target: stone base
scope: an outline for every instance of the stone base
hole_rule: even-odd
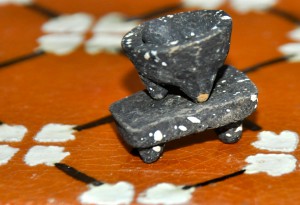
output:
[[[138,149],[144,162],[149,163],[156,161],[161,156],[163,149],[165,143],[191,134],[201,132],[208,129],[215,129],[218,134],[221,141],[225,143],[232,143],[236,142],[240,139],[242,130],[241,122],[247,117],[257,108],[257,89],[247,76],[243,73],[230,66],[225,66],[220,69],[212,94],[209,99],[203,103],[195,103],[183,95],[169,94],[162,100],[156,100],[150,97],[148,93],[144,91],[139,92],[114,103],[111,105],[110,110],[117,124],[117,126],[124,141],[133,147]]]

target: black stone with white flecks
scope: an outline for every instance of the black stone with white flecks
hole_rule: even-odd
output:
[[[143,156],[142,158],[145,162],[150,163],[156,161],[161,154],[159,149],[159,154],[153,150],[149,150],[154,147],[159,146],[173,140],[195,133],[201,132],[208,129],[216,129],[221,141],[228,143],[236,142],[240,137],[242,128],[240,126],[241,122],[255,110],[257,106],[257,89],[248,77],[243,73],[230,66],[223,66],[219,72],[211,95],[209,100],[199,104],[191,102],[188,98],[183,97],[183,95],[169,94],[162,100],[153,100],[146,91],[139,92],[112,104],[110,110],[117,124],[119,130],[123,139],[131,146],[138,149]],[[149,155],[149,160],[145,161],[145,153]]]
[[[242,126],[242,121],[237,121],[239,122],[232,123],[216,129],[215,130],[218,135],[219,139],[224,143],[229,144],[235,143],[240,140],[243,129]]]
[[[139,153],[140,156],[142,160],[146,163],[152,163],[158,160],[161,155],[163,154],[163,150],[165,146],[165,144],[161,144],[163,145],[158,145],[153,147],[141,149],[138,149]]]
[[[125,52],[135,66],[151,97],[155,99],[163,99],[168,93],[167,85],[176,86],[195,102],[203,102],[207,100],[210,94],[218,71],[223,65],[229,51],[232,26],[232,22],[231,17],[223,11],[219,10],[202,10],[169,15],[145,22],[127,33],[122,40],[122,46]]]

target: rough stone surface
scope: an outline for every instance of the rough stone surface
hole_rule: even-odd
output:
[[[158,145],[150,148],[140,149],[138,149],[139,153],[140,156],[142,160],[146,163],[151,163],[157,161],[159,158],[163,153],[163,151],[165,144],[161,144],[163,145]]]
[[[251,114],[257,108],[257,90],[255,86],[245,74],[230,66],[223,66],[219,72],[210,99],[205,102],[200,104],[192,102],[183,95],[169,94],[162,100],[153,100],[146,91],[142,91],[121,100],[111,105],[110,110],[116,121],[118,129],[126,143],[139,150],[143,160],[145,161],[145,156],[150,155],[147,163],[157,160],[161,153],[157,153],[150,149],[158,145],[162,146],[166,142],[209,129],[220,128],[215,130],[220,135],[220,140],[226,143],[232,143],[238,141],[242,132],[241,121]]]
[[[205,10],[200,11],[196,11],[180,13],[163,17],[145,22],[127,33],[122,40],[122,46],[125,52],[135,66],[150,95],[155,99],[162,99],[167,95],[168,91],[167,85],[176,86],[194,101],[202,102],[207,100],[210,94],[219,68],[222,67],[229,51],[232,25],[231,17],[223,11],[219,10]]]
[[[218,135],[219,139],[224,143],[230,144],[233,143],[237,142],[241,138],[242,130],[243,132],[242,123],[241,121],[237,121],[239,122],[232,123],[222,127],[218,128],[215,130]]]

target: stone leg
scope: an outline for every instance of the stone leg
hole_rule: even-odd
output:
[[[141,159],[146,163],[152,163],[158,160],[160,157],[162,155],[165,144],[160,144],[162,145],[159,145],[149,148],[142,149],[138,149]]]
[[[158,99],[156,100],[162,99],[167,95],[168,91],[168,90],[155,83],[151,81],[147,78],[141,75],[139,75],[141,79],[145,85],[150,95],[153,99]]]
[[[181,85],[179,86],[181,90],[195,102],[197,102],[199,103],[207,101],[209,97],[214,83],[215,75],[211,74],[212,76],[207,79],[203,77],[204,78],[198,79],[194,78],[190,78],[186,81],[183,81]]]
[[[220,140],[224,143],[229,144],[238,142],[240,140],[243,128],[242,127],[242,121],[240,121],[238,122],[229,124],[225,126],[215,129],[216,133],[217,133]]]

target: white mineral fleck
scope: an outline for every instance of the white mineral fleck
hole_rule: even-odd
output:
[[[161,141],[163,139],[163,135],[160,130],[156,130],[158,131],[155,131],[154,136],[154,140],[157,141]]]
[[[194,117],[190,116],[192,117],[187,117],[187,119],[193,123],[200,123],[201,122],[200,119],[199,119],[195,117]]]
[[[149,52],[147,52],[144,54],[144,58],[147,60],[151,59],[150,58],[150,56]]]
[[[160,152],[161,150],[161,146],[154,146],[152,149],[156,152]]]
[[[243,126],[241,125],[237,128],[236,128],[235,132],[239,132],[243,130]]]
[[[187,128],[185,126],[181,125],[178,127],[181,131],[187,131]]]
[[[256,94],[252,94],[251,97],[251,101],[255,102],[256,100],[257,102],[257,95]]]

